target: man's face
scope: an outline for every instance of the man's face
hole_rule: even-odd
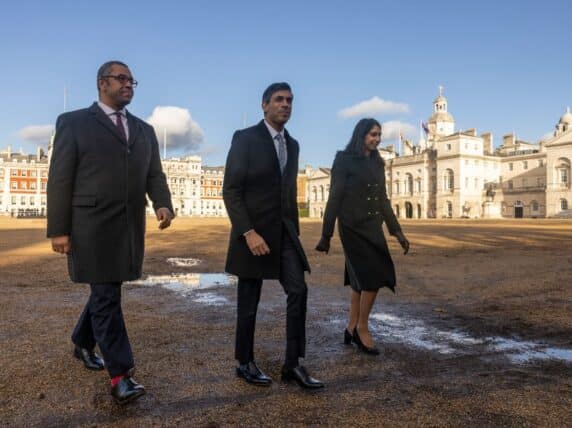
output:
[[[282,126],[289,120],[291,114],[293,97],[292,93],[287,90],[281,90],[272,94],[270,102],[261,104],[265,115],[265,119],[271,124]]]
[[[118,110],[124,107],[130,103],[134,94],[133,79],[130,70],[126,67],[116,64],[114,64],[104,78],[100,79],[98,83],[99,87],[99,97],[102,102]]]
[[[372,151],[376,150],[378,145],[380,144],[381,138],[381,128],[375,124],[370,131],[366,134],[364,143],[366,151]]]

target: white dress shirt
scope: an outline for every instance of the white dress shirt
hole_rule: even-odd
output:
[[[264,123],[269,131],[272,137],[276,151],[278,157],[279,155],[279,143],[276,137],[279,133],[283,139],[286,145],[286,140],[284,130],[283,128],[280,132],[276,130],[265,120],[264,119]],[[285,162],[287,162],[287,150],[286,148],[285,155]]]
[[[117,111],[110,107],[100,101],[97,102],[99,106],[110,119],[116,126],[116,114],[117,112],[121,114],[121,118],[123,126],[127,140],[129,139],[129,130],[127,118],[126,113],[127,112],[125,108],[121,109],[122,110]]]

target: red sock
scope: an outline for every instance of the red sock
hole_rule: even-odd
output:
[[[113,387],[117,385],[125,376],[126,375],[118,375],[120,376],[116,376],[111,379],[111,386]]]

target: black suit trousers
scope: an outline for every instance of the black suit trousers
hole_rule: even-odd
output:
[[[74,330],[72,336],[73,343],[81,348],[92,349],[98,344],[106,366],[111,377],[125,374],[134,367],[134,362],[121,307],[121,283],[100,283],[91,285],[91,294]]]
[[[281,253],[280,282],[287,296],[286,333],[287,339],[285,364],[293,369],[298,363],[298,359],[305,356],[305,331],[307,300],[307,287],[304,277],[304,267],[299,254],[286,230],[283,227]],[[263,280],[239,277],[237,297],[237,318],[235,352],[235,357],[240,364],[245,364],[254,359],[254,337],[257,309],[260,297]]]

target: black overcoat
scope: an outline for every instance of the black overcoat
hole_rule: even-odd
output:
[[[67,235],[71,236],[71,251],[68,255],[68,265],[70,277],[74,282],[90,283],[119,282],[137,279],[141,276],[144,248],[146,193],[151,200],[155,209],[165,207],[173,211],[169,189],[161,165],[157,140],[153,127],[127,112],[129,141],[125,141],[116,126],[95,102],[90,108],[64,113],[58,117],[50,164],[47,191],[47,208],[48,216],[47,237],[53,237]]]
[[[372,159],[341,151],[336,154],[331,173],[330,191],[324,215],[322,235],[328,237],[332,237],[336,218],[338,222],[338,228],[346,259],[345,284],[348,285],[354,280],[359,283],[359,290],[374,290],[384,286],[394,289],[395,283],[395,274],[394,267],[383,232],[382,225],[384,220],[391,235],[401,230],[388,199],[386,190],[384,165],[382,159]]]
[[[302,260],[305,270],[310,270],[306,257],[298,237],[299,233],[299,221],[296,201],[299,143],[285,131],[287,150],[287,163],[283,174],[281,174],[276,151],[271,135],[263,120],[258,125],[235,132],[226,162],[223,186],[223,199],[232,225],[230,235],[226,266],[226,272],[245,278],[278,279],[280,274],[280,252],[283,230],[287,233],[295,245]],[[251,228],[261,235],[270,248],[270,254],[262,256],[254,256],[249,249],[243,234]]]

